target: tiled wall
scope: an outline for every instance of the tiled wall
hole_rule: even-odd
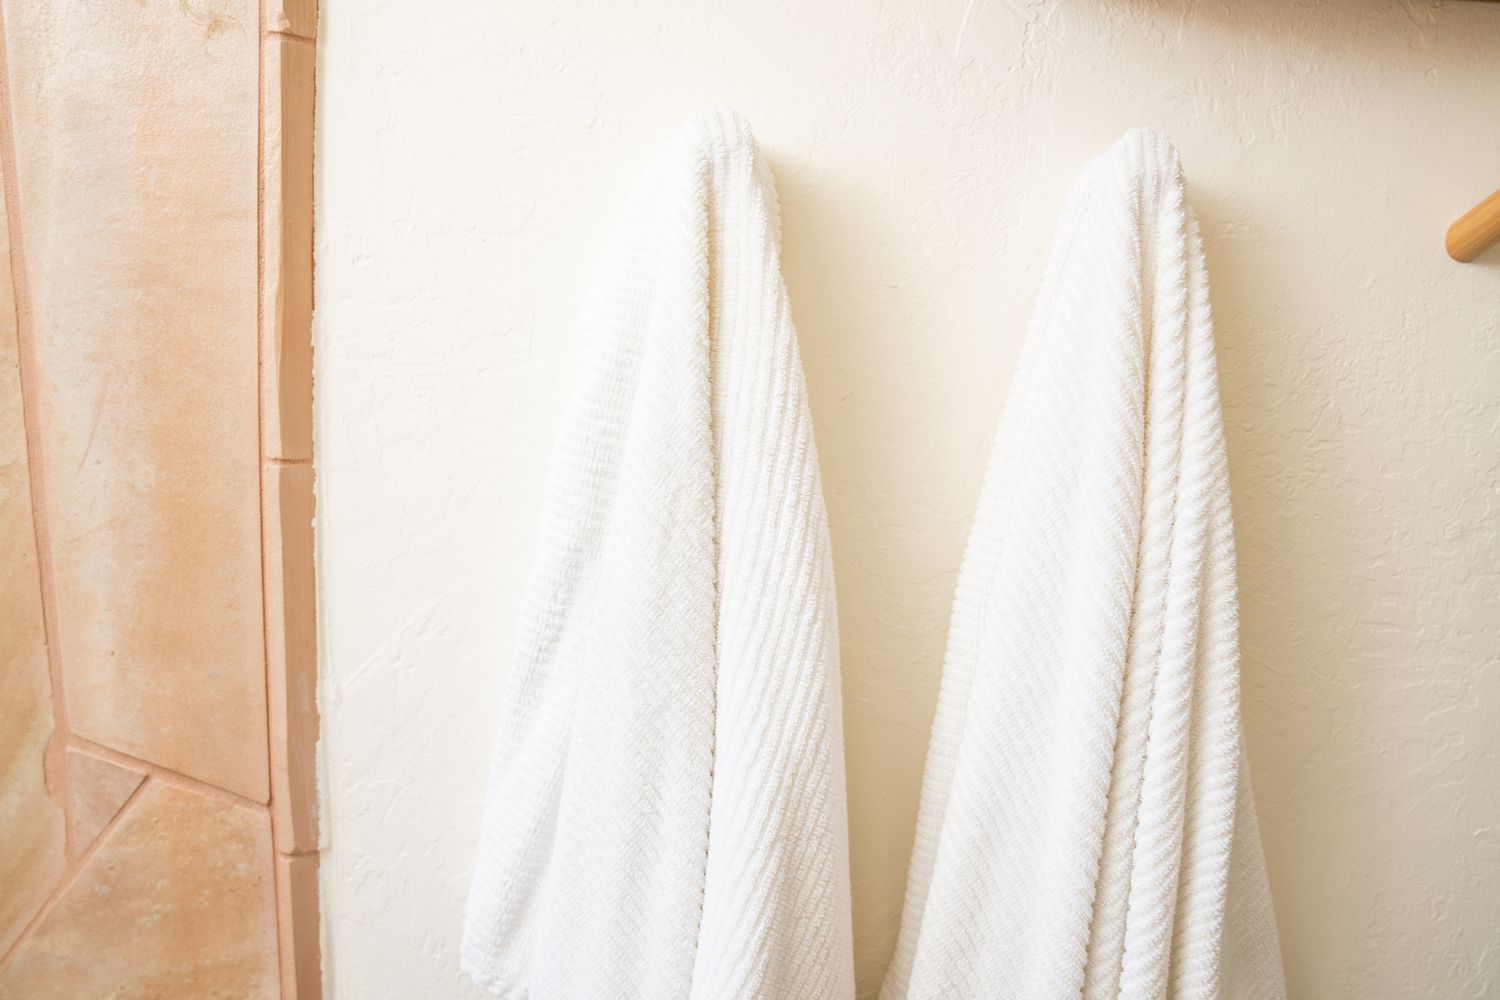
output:
[[[0,872],[0,999],[316,997],[318,990],[315,809],[311,752],[315,734],[310,400],[313,1],[165,0],[93,4],[52,0],[0,0],[0,166],[0,554]]]

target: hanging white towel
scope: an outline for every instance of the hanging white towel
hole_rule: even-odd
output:
[[[778,213],[772,179],[741,117],[715,111],[678,135],[645,177],[585,313],[589,366],[558,443],[546,497],[536,565],[523,610],[466,917],[462,966],[476,981],[502,997],[536,1000],[729,1000],[733,998],[847,1000],[853,996],[847,833],[834,591],[825,513],[799,355],[780,271]]]
[[[899,941],[883,1000],[1043,1000],[1047,998],[1281,998],[1285,988],[1240,733],[1235,570],[1225,452],[1200,235],[1185,198],[1177,154],[1166,139],[1137,130],[1087,167],[1069,197],[997,438],[958,583]]]

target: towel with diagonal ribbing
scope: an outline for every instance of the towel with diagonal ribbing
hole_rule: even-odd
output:
[[[589,365],[553,455],[535,568],[524,603],[466,915],[462,967],[500,997],[542,1000],[726,1000],[733,998],[848,1000],[853,996],[847,832],[834,590],[826,521],[799,353],[780,270],[778,209],[770,174],[741,117],[715,111],[680,133],[647,173],[584,313]]]
[[[1201,241],[1173,147],[1158,135],[1133,131],[1086,168],[1069,197],[1000,426],[957,588],[898,947],[882,995],[885,1000],[1097,998],[1278,998],[1284,995],[1279,953],[1241,741],[1234,558],[1227,471]]]

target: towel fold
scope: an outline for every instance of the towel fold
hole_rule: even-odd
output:
[[[1283,998],[1279,953],[1242,744],[1239,718],[1236,588],[1227,470],[1201,242],[1173,147],[1158,135],[1133,131],[1085,169],[1069,198],[1001,423],[957,588],[898,946],[882,995],[885,1000],[1114,997]]]
[[[771,178],[742,118],[716,111],[681,133],[648,172],[585,312],[589,366],[558,442],[499,735],[465,924],[462,966],[477,982],[503,997],[548,1000],[848,999],[853,996],[847,835],[834,591],[825,514],[797,344],[780,273],[777,205]]]

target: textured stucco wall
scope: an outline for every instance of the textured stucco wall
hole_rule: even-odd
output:
[[[1472,3],[911,0],[689,5],[600,2],[427,5],[324,0],[319,74],[317,347],[326,973],[338,999],[475,997],[456,970],[456,947],[481,793],[550,442],[581,361],[573,325],[578,301],[636,173],[674,126],[710,103],[732,103],[754,122],[782,192],[787,278],[803,348],[831,515],[842,623],[858,961],[864,992],[876,987],[893,942],[954,578],[987,451],[1061,199],[1077,166],[1131,125],[1157,126],[1178,141],[1207,238],[1240,545],[1248,739],[1293,996],[1473,998],[1500,990],[1500,659],[1495,595],[1500,569],[1500,255],[1463,267],[1443,256],[1442,227],[1500,182],[1500,6]]]

